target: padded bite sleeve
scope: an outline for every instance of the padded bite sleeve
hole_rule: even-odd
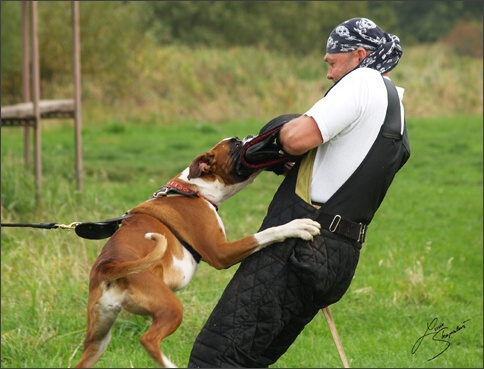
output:
[[[268,122],[260,131],[258,135],[252,140],[245,144],[242,153],[242,165],[248,168],[256,169],[263,168],[267,170],[273,171],[277,174],[282,174],[283,170],[283,166],[285,162],[296,161],[299,157],[292,156],[284,152],[281,145],[278,141],[279,133],[283,125],[291,120],[300,116],[300,114],[285,114],[277,117]]]

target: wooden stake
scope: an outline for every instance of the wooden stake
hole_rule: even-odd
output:
[[[322,309],[324,315],[328,324],[331,333],[337,349],[340,357],[343,364],[344,368],[350,368],[340,339],[334,322],[330,311],[329,306]]]

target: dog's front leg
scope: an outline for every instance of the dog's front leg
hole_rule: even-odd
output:
[[[314,235],[320,234],[321,225],[316,221],[306,218],[292,220],[292,221],[282,225],[269,228],[255,234],[254,236],[259,241],[259,246],[252,252],[255,252],[271,244],[283,241],[288,238],[299,238],[305,240],[312,240]]]
[[[207,233],[202,242],[197,243],[197,251],[201,254],[203,259],[210,265],[217,269],[221,269],[229,267],[239,262],[249,255],[260,250],[269,245],[277,242],[281,242],[288,238],[300,238],[306,240],[312,240],[314,235],[320,234],[320,224],[313,220],[304,218],[302,219],[297,219],[283,225],[269,228],[265,230],[233,242],[227,242],[223,233],[207,235]]]

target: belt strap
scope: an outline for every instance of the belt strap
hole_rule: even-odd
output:
[[[339,215],[332,215],[324,213],[321,213],[317,219],[323,228],[328,230],[333,233],[349,238],[360,243],[364,243],[366,234],[367,226],[366,224],[356,222],[343,218]]]

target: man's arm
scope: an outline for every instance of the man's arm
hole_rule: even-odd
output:
[[[323,141],[322,135],[316,122],[313,118],[305,115],[302,115],[290,121],[283,126],[279,133],[279,142],[282,146],[284,151],[289,154],[294,156],[298,156],[321,144]]]

